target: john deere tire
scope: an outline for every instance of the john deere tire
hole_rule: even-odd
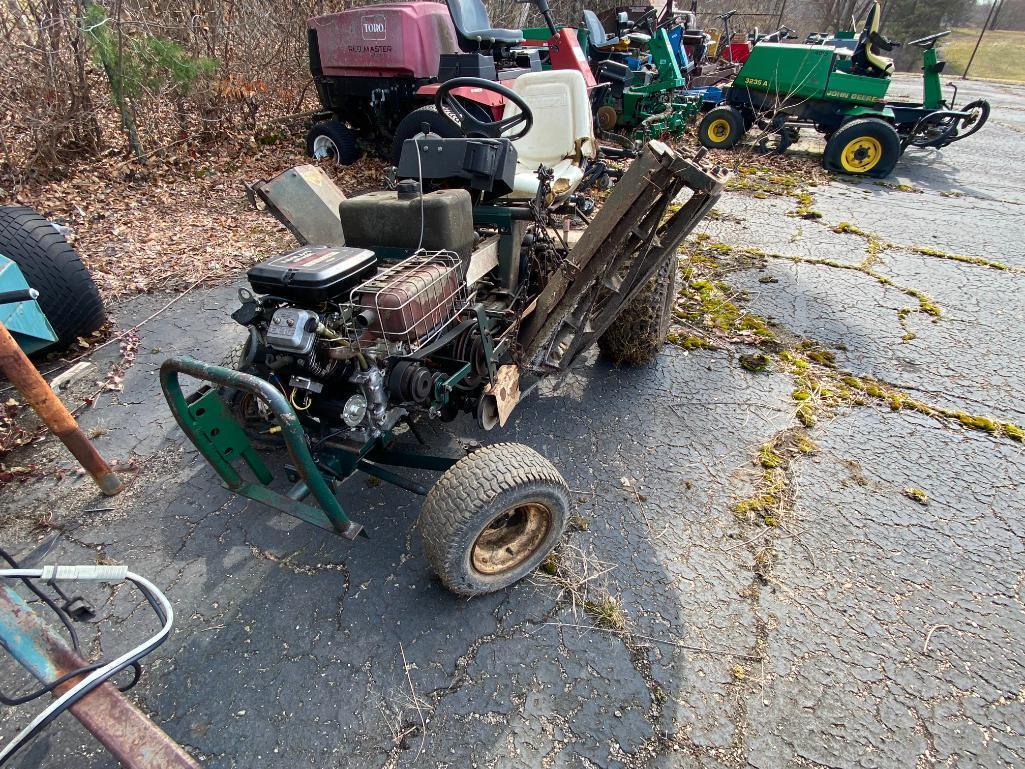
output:
[[[509,586],[531,573],[557,545],[566,527],[569,505],[567,484],[551,463],[531,448],[517,443],[501,443],[484,447],[463,458],[443,474],[427,495],[418,522],[428,565],[448,589],[457,594],[470,596],[494,592]]]
[[[336,163],[342,165],[350,165],[358,160],[362,155],[362,150],[358,147],[357,133],[337,120],[330,120],[315,123],[307,133],[306,142],[307,154],[316,159],[322,159],[333,158]]]
[[[823,157],[823,166],[830,171],[879,178],[888,176],[893,170],[901,156],[901,141],[896,129],[886,121],[876,118],[863,118],[850,121],[835,131],[827,141]]]
[[[677,265],[675,256],[669,258],[656,274],[632,301],[625,305],[612,324],[598,340],[599,351],[614,365],[638,366],[648,364],[656,358],[666,339],[676,295],[676,279]]]
[[[458,138],[463,135],[459,125],[446,115],[438,111],[432,106],[426,106],[412,111],[401,120],[395,131],[392,148],[392,163],[398,166],[404,142],[421,133],[423,124],[428,124],[431,133],[436,134],[442,138]]]
[[[747,129],[746,122],[742,113],[734,107],[724,105],[713,108],[704,117],[698,126],[698,140],[705,147],[713,149],[731,149],[741,140]]]
[[[19,206],[0,206],[0,253],[17,264],[30,287],[39,291],[38,302],[58,337],[57,345],[65,348],[79,337],[89,335],[103,325],[106,319],[101,297],[86,267],[79,256],[50,222],[30,208]]]

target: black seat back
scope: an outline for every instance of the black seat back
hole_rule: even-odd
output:
[[[888,73],[874,64],[869,57],[869,49],[873,44],[873,33],[878,34],[878,20],[877,16],[879,9],[878,3],[872,3],[867,18],[859,36],[857,44],[852,55],[852,73],[880,77],[886,77]],[[872,51],[878,55],[878,51]]]
[[[583,17],[584,25],[588,35],[588,41],[590,46],[601,48],[609,45],[619,40],[613,36],[609,36],[597,15],[592,10],[583,10]]]
[[[404,142],[401,152],[397,172],[398,178],[418,180],[426,185],[433,183],[447,185],[456,184],[486,193],[503,195],[512,190],[516,171],[517,150],[509,139],[469,138],[443,138],[434,134],[421,134]]]
[[[609,83],[611,94],[617,99],[622,98],[625,88],[629,86],[632,79],[632,72],[627,64],[610,60],[606,60],[598,64],[596,76],[599,83]]]
[[[446,0],[461,49],[467,52],[471,52],[497,44],[513,45],[524,41],[522,33],[516,30],[493,28],[486,8],[482,0]]]

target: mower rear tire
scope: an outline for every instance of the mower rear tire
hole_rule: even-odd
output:
[[[676,297],[677,260],[674,254],[661,266],[656,274],[634,299],[625,305],[611,325],[598,340],[599,351],[614,365],[640,366],[654,361],[663,346],[668,332]]]
[[[57,346],[66,347],[75,342],[77,338],[87,336],[102,326],[106,319],[102,299],[85,264],[54,225],[31,208],[20,206],[0,206],[0,253],[17,264],[30,287],[39,291],[38,303],[57,336]]]
[[[401,120],[395,131],[392,148],[392,163],[398,166],[403,146],[405,141],[414,137],[422,132],[422,127],[425,123],[430,127],[430,132],[436,134],[442,138],[458,138],[464,136],[459,125],[445,114],[440,112],[433,106],[425,106],[412,111]]]
[[[531,448],[518,443],[500,443],[481,448],[460,460],[443,474],[427,495],[418,522],[427,563],[448,589],[460,595],[472,596],[495,592],[511,585],[529,574],[543,562],[560,541],[568,520],[569,492],[566,482],[550,462]]]
[[[318,160],[333,158],[338,165],[350,165],[356,162],[363,154],[358,144],[356,131],[346,126],[336,119],[315,123],[307,134],[306,140],[307,154]]]
[[[698,135],[699,141],[704,147],[712,149],[729,149],[734,147],[741,139],[747,130],[747,125],[743,114],[733,106],[721,105],[710,110],[701,121],[698,128]]]
[[[827,141],[822,162],[826,169],[841,173],[879,178],[886,177],[893,171],[902,153],[900,138],[895,128],[889,123],[879,118],[869,117],[849,121],[836,130]]]

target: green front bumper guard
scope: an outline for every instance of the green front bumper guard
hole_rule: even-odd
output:
[[[252,375],[182,356],[165,360],[160,369],[161,389],[179,426],[232,492],[351,539],[361,534],[366,536],[363,526],[350,519],[335,496],[335,491],[342,481],[358,470],[420,495],[428,493],[426,488],[381,466],[389,465],[443,472],[456,463],[457,459],[392,450],[386,447],[392,436],[387,434],[369,441],[358,448],[325,447],[313,456],[300,420],[282,393],[270,383]],[[269,488],[274,477],[221,397],[217,386],[246,392],[257,398],[266,406],[280,430],[292,462],[294,485],[284,494]],[[188,398],[184,395],[179,380],[181,373],[209,384]],[[243,477],[236,465],[241,460],[247,465],[256,481]],[[317,506],[305,502],[312,494]]]

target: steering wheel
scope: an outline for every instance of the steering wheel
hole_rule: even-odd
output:
[[[524,124],[523,128],[513,135],[504,137],[514,141],[520,139],[529,132],[533,124],[533,115],[530,108],[520,95],[508,88],[493,81],[472,77],[460,77],[445,82],[438,89],[435,96],[435,106],[438,111],[453,113],[458,119],[459,126],[467,137],[490,138],[502,138],[505,133],[516,126]],[[452,92],[458,88],[477,88],[497,94],[516,105],[520,111],[515,115],[495,121],[486,122],[471,114]]]
[[[647,33],[653,36],[657,25],[653,25],[654,17],[656,13],[656,9],[652,6],[640,16],[636,21],[632,22],[628,28],[627,33],[640,30],[643,26]]]
[[[908,45],[914,45],[926,49],[933,47],[933,46],[937,40],[951,34],[951,30],[947,30],[938,33],[911,41],[908,42]]]

